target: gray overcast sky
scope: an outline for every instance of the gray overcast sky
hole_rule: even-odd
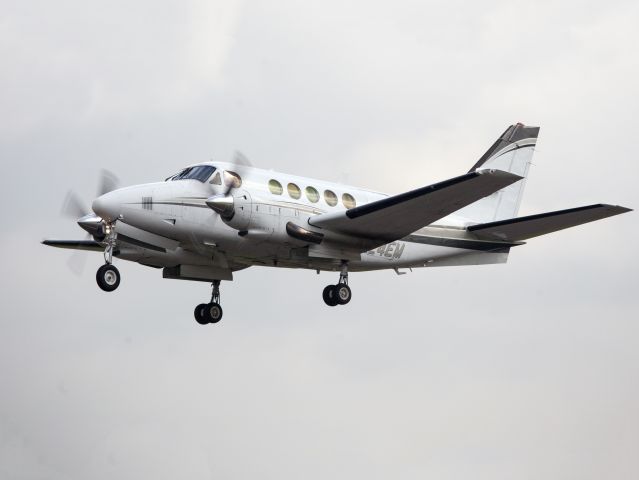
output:
[[[522,215],[601,202],[639,208],[636,137],[639,108],[639,4],[635,1],[395,1],[314,2],[158,1],[0,1],[0,155],[5,179],[2,187],[0,359],[0,479],[205,479],[290,478],[587,479],[639,477],[639,361],[637,221],[633,213],[541,238],[512,251],[508,265],[422,270],[399,277],[390,272],[351,275],[354,301],[346,308],[330,309],[321,301],[321,290],[335,275],[250,268],[222,287],[225,318],[218,326],[200,327],[192,319],[192,308],[210,295],[207,284],[163,280],[158,271],[119,261],[123,284],[113,295],[99,291],[93,278],[101,255],[90,255],[81,277],[67,269],[67,252],[39,246],[41,238],[81,238],[83,231],[58,215],[66,191],[72,187],[90,203],[101,167],[115,171],[125,185],[162,179],[185,164],[210,158],[226,160],[239,148],[258,166],[355,184],[394,193],[464,173],[507,126],[518,121],[543,127],[521,211]]]

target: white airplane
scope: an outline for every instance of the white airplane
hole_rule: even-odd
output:
[[[339,283],[324,287],[323,300],[329,306],[348,304],[352,296],[348,280],[348,272],[390,269],[401,275],[400,269],[505,263],[511,248],[530,238],[630,211],[624,207],[600,204],[516,218],[540,128],[517,124],[509,127],[465,175],[396,195],[388,195],[345,185],[255,168],[241,155],[233,163],[205,162],[186,167],[164,181],[116,189],[114,179],[108,175],[103,178],[101,194],[92,204],[93,213],[85,213],[74,194],[68,196],[66,212],[74,214],[78,224],[92,236],[91,240],[44,240],[43,244],[57,247],[104,252],[105,264],[98,269],[96,277],[99,288],[110,293],[120,285],[120,273],[112,263],[113,257],[163,269],[163,278],[212,282],[212,301],[197,306],[193,314],[199,324],[218,323],[224,314],[220,305],[220,281],[233,279],[233,272],[253,266],[280,267],[339,272]]]

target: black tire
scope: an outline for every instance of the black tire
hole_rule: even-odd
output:
[[[107,292],[111,292],[118,288],[120,281],[120,274],[118,270],[115,266],[109,264],[105,264],[99,268],[96,274],[96,280],[98,285],[102,290]]]
[[[223,313],[222,307],[217,303],[210,303],[205,305],[204,312],[204,316],[209,323],[218,323],[222,319]]]
[[[349,286],[345,284],[337,284],[334,288],[334,295],[339,305],[344,305],[350,302],[351,298],[352,298],[352,294],[351,290]]]
[[[199,325],[205,325],[209,323],[208,319],[205,315],[205,310],[207,306],[207,304],[200,304],[195,307],[194,314],[195,319]]]
[[[337,301],[337,297],[335,294],[335,286],[333,285],[329,285],[324,288],[322,295],[324,302],[329,306],[335,306],[339,303]]]

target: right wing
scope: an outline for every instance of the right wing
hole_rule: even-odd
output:
[[[313,226],[357,237],[378,240],[384,243],[399,239],[452,213],[459,209],[522,179],[522,176],[498,170],[489,169],[472,172],[441,182],[389,197],[344,211],[322,214],[309,218],[308,223]]]
[[[50,246],[61,248],[80,250],[97,251],[104,251],[105,247],[101,244],[95,241],[91,240],[51,240],[47,239],[40,242],[45,245]]]

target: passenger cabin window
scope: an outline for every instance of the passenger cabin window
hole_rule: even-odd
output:
[[[332,207],[336,206],[338,202],[337,196],[336,195],[333,191],[329,190],[325,190],[324,193],[324,198],[327,204]]]
[[[293,183],[289,183],[287,186],[287,190],[290,197],[297,200],[301,198],[301,192],[300,187]]]
[[[319,200],[319,194],[317,190],[313,187],[312,186],[308,186],[305,190],[306,195],[308,199],[311,203],[317,203]]]
[[[236,173],[231,171],[225,171],[224,174],[224,182],[227,187],[236,188],[240,188],[242,184],[242,180],[240,176]]]
[[[353,196],[345,192],[342,196],[342,202],[344,206],[348,209],[355,208],[356,206],[356,202]]]
[[[189,167],[183,170],[177,174],[172,176],[167,179],[167,181],[171,181],[184,180],[190,179],[197,180],[201,182],[205,182],[212,175],[215,170],[215,167],[208,165],[198,165],[200,166]]]
[[[281,184],[281,183],[274,179],[271,179],[268,184],[270,192],[275,195],[281,195],[283,192],[283,188]]]

